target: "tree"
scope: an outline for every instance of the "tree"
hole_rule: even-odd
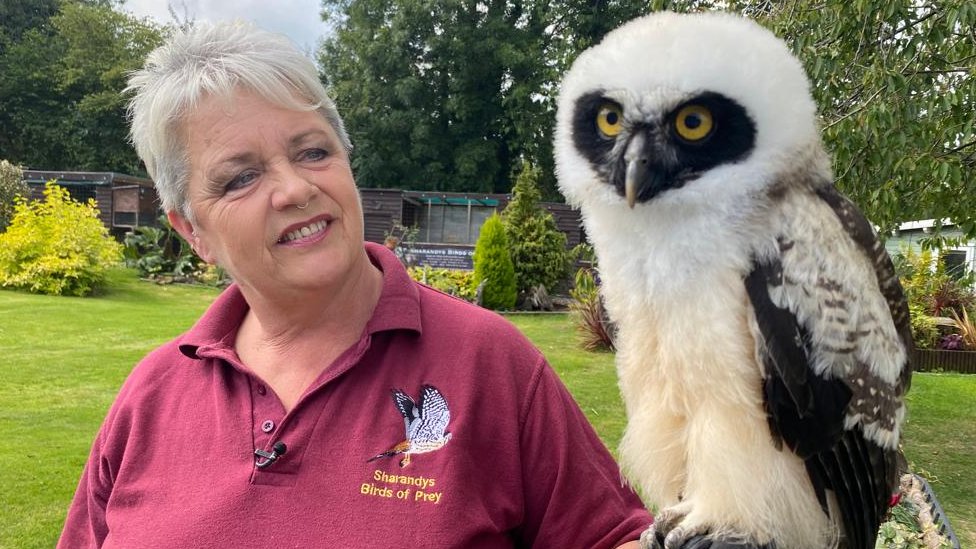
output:
[[[25,1],[13,1],[0,3],[0,53],[4,50],[5,44],[19,41],[26,30],[41,27],[58,10],[58,0],[27,0]]]
[[[513,188],[513,197],[502,213],[502,217],[516,276],[516,283],[519,294],[523,296],[540,285],[551,291],[568,277],[571,255],[566,248],[568,238],[558,227],[551,213],[539,206],[541,195],[538,185],[541,170],[525,162]]]
[[[680,11],[711,8],[721,4],[754,17],[787,41],[807,69],[820,111],[825,142],[834,159],[836,183],[884,233],[903,220],[952,218],[969,237],[976,237],[976,101],[976,4],[969,0],[895,1],[795,0],[775,2],[652,1],[653,8]]]
[[[0,233],[4,232],[12,219],[14,214],[14,208],[18,198],[25,199],[29,196],[29,188],[22,178],[22,170],[17,166],[5,160],[0,160]]]
[[[153,24],[113,10],[114,2],[63,0],[57,12],[45,18],[40,12],[21,18],[33,27],[19,29],[19,38],[0,50],[0,154],[20,164],[36,168],[111,171],[143,173],[138,158],[128,143],[123,91],[127,73],[141,66],[148,52],[161,41],[162,30]]]
[[[324,74],[344,116],[356,149],[353,161],[359,183],[367,187],[395,187],[422,190],[506,192],[522,158],[542,167],[539,184],[547,198],[557,197],[552,167],[552,117],[559,76],[577,48],[590,44],[609,29],[643,9],[646,3],[632,0],[605,2],[550,2],[543,0],[323,0],[324,17],[335,25],[335,35],[324,43],[320,58]]]
[[[481,303],[484,307],[499,310],[509,310],[515,307],[517,295],[514,266],[509,251],[509,245],[503,224],[499,216],[494,213],[482,226],[473,256],[474,266],[474,283],[481,291]]]
[[[72,115],[67,122],[76,130],[70,134],[74,163],[84,169],[110,170],[128,173],[142,173],[140,163],[132,147],[128,145],[128,124],[125,117],[125,98],[121,92],[125,88],[128,73],[141,67],[148,53],[162,42],[161,30],[148,20],[141,20],[117,11],[106,5],[90,6],[65,2],[59,14],[52,19],[52,24],[65,45],[64,55],[56,66],[59,89],[69,97],[76,98]]]
[[[37,160],[51,158],[64,158],[68,155],[61,141],[59,127],[63,119],[68,116],[69,107],[58,92],[53,67],[58,61],[60,49],[46,18],[30,20],[36,27],[16,29],[17,40],[7,43],[0,54],[0,155],[18,164],[28,166],[40,166],[45,164]]]

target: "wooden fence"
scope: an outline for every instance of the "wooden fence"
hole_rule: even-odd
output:
[[[912,357],[912,366],[915,371],[932,371],[937,370],[962,373],[976,374],[976,351],[959,351],[916,349]]]

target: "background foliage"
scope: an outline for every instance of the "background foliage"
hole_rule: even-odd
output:
[[[71,199],[66,189],[49,181],[44,191],[45,201],[18,200],[13,219],[6,232],[0,234],[0,287],[20,289],[42,294],[84,296],[92,293],[104,284],[108,270],[119,263],[121,256],[121,246],[110,235],[98,217],[98,211],[93,201],[83,204]]]
[[[959,279],[947,272],[944,261],[932,249],[914,250],[906,248],[892,258],[909,304],[911,315],[912,329],[916,347],[923,349],[940,348],[954,350],[976,349],[975,345],[967,345],[966,336],[972,327],[968,313],[976,303],[976,296],[972,288],[971,272],[967,278]]]
[[[127,265],[136,269],[140,276],[146,278],[173,277],[181,279],[196,280],[206,271],[206,263],[195,254],[190,246],[171,225],[165,215],[161,215],[158,220],[158,226],[141,226],[126,235],[124,241],[124,254]]]
[[[431,268],[426,265],[422,267],[408,267],[408,274],[415,280],[448,294],[473,303],[476,298],[476,285],[474,281],[474,272],[441,268]]]
[[[33,169],[112,171],[137,175],[145,173],[133,149],[128,143],[122,91],[127,73],[141,66],[148,52],[161,41],[162,29],[148,20],[137,19],[116,9],[118,3],[108,0],[25,0],[0,2],[0,156]]]
[[[22,178],[22,170],[17,166],[5,160],[0,160],[0,234],[4,231],[9,224],[13,217],[15,204],[18,197],[25,198],[29,198],[29,188]]]

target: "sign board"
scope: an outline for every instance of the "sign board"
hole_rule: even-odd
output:
[[[422,267],[426,265],[432,268],[441,268],[459,270],[473,270],[473,260],[474,246],[469,246],[431,243],[401,243],[398,252],[402,252],[405,265]]]

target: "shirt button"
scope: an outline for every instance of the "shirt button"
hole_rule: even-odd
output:
[[[266,389],[264,385],[259,384],[258,386],[257,384],[256,390],[259,395],[264,396],[266,393]]]
[[[274,421],[269,420],[267,420],[262,423],[261,428],[264,433],[269,433],[274,430],[275,425]]]

